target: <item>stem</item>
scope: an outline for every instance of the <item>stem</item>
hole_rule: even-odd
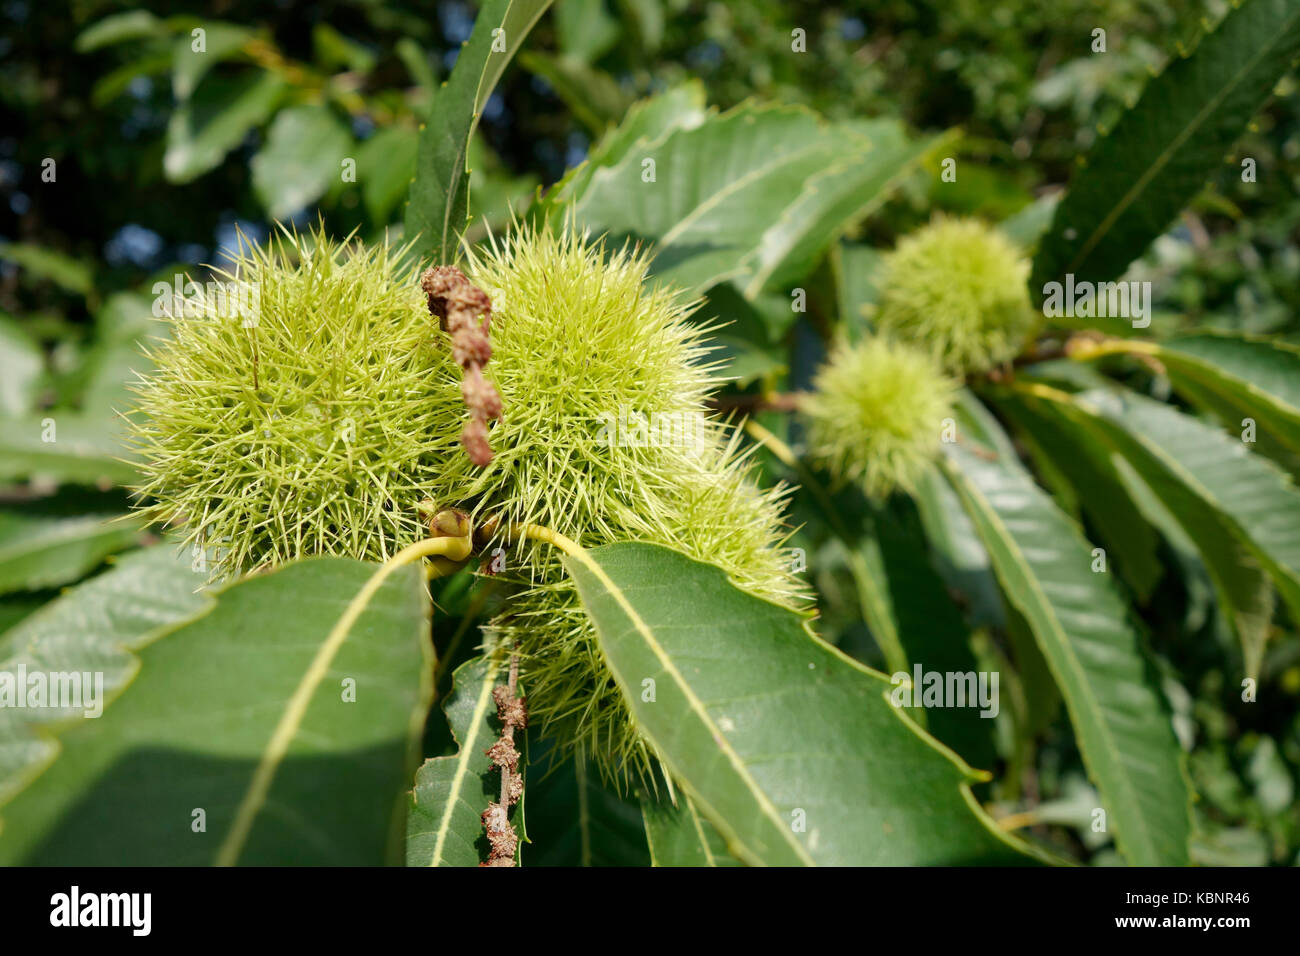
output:
[[[1035,812],[1031,811],[1010,814],[995,821],[1000,829],[1008,832],[1036,825],[1039,821]]]
[[[716,411],[730,411],[737,410],[749,413],[764,411],[792,412],[797,409],[800,397],[798,393],[773,393],[731,395],[717,396],[709,400],[709,407]]]
[[[576,557],[585,555],[584,549],[574,541],[547,527],[530,523],[526,524],[516,523],[507,526],[506,532],[509,537],[518,537],[550,544],[558,548],[566,554]]]
[[[512,651],[507,685],[495,687],[492,694],[502,726],[501,737],[487,750],[487,755],[501,773],[500,795],[498,801],[490,804],[480,816],[491,848],[487,862],[480,865],[491,867],[513,867],[518,846],[518,835],[509,819],[509,809],[520,800],[523,794],[523,781],[519,766],[520,755],[514,744],[514,732],[527,726],[527,699],[517,697],[519,662],[517,642]]]
[[[519,667],[518,646],[516,641],[511,655],[507,688],[510,701],[517,699],[518,671]],[[502,767],[500,802],[502,806],[509,806],[511,799],[511,785],[514,774],[509,767]],[[503,737],[512,744],[515,727],[513,723],[507,720],[503,729]]]

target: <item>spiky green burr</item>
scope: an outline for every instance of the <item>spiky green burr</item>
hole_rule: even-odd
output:
[[[883,497],[897,489],[911,491],[921,474],[939,454],[945,423],[952,416],[956,382],[942,372],[934,357],[912,346],[877,337],[852,344],[841,342],[815,377],[813,390],[800,397],[799,407],[807,426],[807,442],[812,458],[829,469],[837,480],[857,482],[870,496]]]
[[[133,444],[141,455],[143,478],[137,490],[150,517],[181,527],[186,539],[212,553],[216,571],[247,570],[311,554],[341,554],[381,561],[425,534],[416,506],[443,463],[445,436],[462,417],[442,402],[429,370],[445,363],[445,349],[420,317],[424,299],[394,248],[334,242],[319,234],[285,234],[259,248],[243,244],[233,262],[187,302],[170,308],[169,333],[147,349],[156,368],[136,385],[138,400],[133,414]],[[235,289],[251,290],[254,309],[238,311],[231,306]]]
[[[998,231],[975,219],[941,218],[902,239],[885,260],[877,329],[890,336],[920,346],[934,355],[948,372],[958,375],[986,372],[1020,354],[1042,318],[1032,309],[1027,288],[1030,265],[1013,243]]]

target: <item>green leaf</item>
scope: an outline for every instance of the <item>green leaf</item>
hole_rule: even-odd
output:
[[[676,807],[666,800],[641,799],[645,838],[648,843],[651,865],[659,867],[702,867],[735,866],[741,865],[728,851],[725,841],[714,826],[704,818],[686,793],[678,793]]]
[[[881,510],[874,515],[872,534],[862,542],[870,577],[882,599],[884,613],[895,631],[909,669],[919,666],[926,672],[959,673],[979,671],[971,646],[969,630],[924,550],[924,534],[918,517],[900,502],[892,513]],[[974,768],[992,768],[995,756],[992,735],[993,720],[981,717],[979,711],[971,708],[943,707],[917,710],[918,720],[932,736],[952,748]]]
[[[92,89],[90,98],[92,105],[100,109],[126,92],[136,77],[160,75],[168,72],[172,64],[172,55],[163,45],[160,52],[146,53],[137,59],[131,61],[97,79]],[[150,49],[159,50],[158,45],[151,45]]]
[[[527,866],[645,866],[651,863],[640,807],[636,801],[620,795],[601,782],[595,769],[579,756],[553,766],[530,759],[525,793],[529,842],[521,848],[521,864]]]
[[[875,280],[882,272],[882,253],[871,246],[842,241],[834,251],[831,260],[834,270],[839,316],[847,334],[854,340],[865,333],[879,300],[879,291]]]
[[[967,607],[967,619],[974,626],[1004,627],[1003,601],[990,558],[959,498],[937,469],[931,469],[922,475],[913,496],[937,570],[949,588],[961,596]]]
[[[1034,200],[1019,211],[998,223],[998,229],[1022,249],[1034,249],[1049,228],[1060,200],[1059,195],[1047,195]]]
[[[1036,737],[1049,729],[1060,712],[1062,700],[1059,688],[1027,621],[1013,605],[1005,606],[1005,622],[1004,631],[1015,668],[1013,679],[1019,686],[1023,697],[1022,712],[1017,716],[1020,740],[1016,750],[1020,751]]]
[[[480,816],[490,803],[500,798],[500,779],[485,752],[500,734],[493,724],[497,712],[491,690],[504,679],[500,659],[481,657],[463,663],[453,674],[453,688],[442,706],[459,749],[455,755],[427,759],[416,774],[410,804],[406,837],[406,866],[478,866],[487,856],[487,842]]]
[[[351,559],[317,557],[244,579],[220,592],[214,608],[141,646],[130,685],[101,717],[63,729],[61,757],[6,808],[0,858],[7,862],[73,865],[322,864],[377,865],[397,857],[403,820],[403,803],[431,690],[427,589],[419,567],[398,568],[350,624],[345,617],[377,568]],[[195,826],[202,809],[204,828]]]
[[[1193,53],[1175,58],[1163,73],[1150,81],[1137,104],[1122,115],[1112,131],[1094,149],[1085,168],[1075,176],[1035,259],[1031,289],[1039,296],[1045,283],[1073,274],[1077,281],[1108,281],[1118,276],[1160,234],[1207,180],[1300,52],[1300,0],[1248,0],[1229,11],[1215,31],[1204,37]]]
[[[189,99],[205,75],[216,65],[239,51],[255,35],[255,31],[240,25],[218,21],[205,20],[194,30],[202,30],[202,49],[194,49],[200,39],[189,30],[185,30],[173,41],[172,52],[173,93],[179,104]]]
[[[107,556],[130,546],[142,530],[139,520],[123,515],[88,514],[69,517],[55,517],[0,511],[0,594],[21,590],[32,590],[63,585],[80,578],[100,564]]]
[[[158,338],[170,334],[170,329],[153,316],[154,298],[134,293],[114,293],[107,298],[95,315],[96,341],[83,366],[86,383],[78,402],[88,418],[98,416],[108,424],[106,431],[117,432],[118,414],[125,413],[135,402],[130,389],[140,376],[153,370],[153,363],[143,352],[142,343],[154,344]]]
[[[0,597],[0,661],[7,656],[9,635],[20,622],[48,604],[52,596],[49,592],[19,592]]]
[[[719,373],[742,387],[759,378],[784,372],[786,365],[786,349],[780,341],[797,315],[791,308],[789,297],[784,295],[771,296],[755,301],[746,300],[731,283],[723,283],[709,290],[707,299],[697,313],[698,318],[693,320],[718,328],[710,337],[709,345],[716,348],[713,358],[720,363]]]
[[[1099,447],[1106,456],[1123,456],[1096,487],[1099,513],[1111,513],[1119,519],[1134,509],[1141,513],[1123,519],[1157,527],[1173,548],[1198,555],[1216,595],[1222,615],[1242,646],[1246,675],[1257,677],[1276,600],[1271,580],[1218,509],[1204,501],[1122,431],[1062,393],[1038,390],[1004,400],[1002,407],[1017,416],[1036,416],[1043,430],[1058,435],[1063,443],[1076,451],[1087,449],[1087,458]],[[1118,541],[1108,556],[1122,570],[1131,556]]]
[[[4,634],[0,646],[0,672],[11,672],[21,662],[31,670],[103,672],[105,697],[111,696],[132,678],[137,666],[131,653],[166,629],[211,607],[211,598],[197,590],[202,581],[173,545],[161,545],[125,556],[114,568],[81,584],[31,614]],[[4,803],[58,754],[59,744],[41,730],[69,715],[63,709],[21,709],[0,707],[0,804]]]
[[[127,485],[138,479],[138,473],[120,442],[116,427],[110,428],[98,417],[88,418],[78,413],[51,411],[40,417],[35,415],[17,419],[0,419],[0,479],[18,479],[36,476],[68,482],[92,484]]]
[[[457,257],[459,238],[469,221],[467,151],[485,103],[510,60],[552,0],[488,0],[482,6],[470,38],[461,48],[449,79],[439,91],[432,106],[431,121],[422,128],[415,177],[406,209],[405,236],[415,241],[411,253],[447,264]],[[493,44],[504,45],[504,51],[494,52]]]
[[[646,52],[656,52],[662,44],[665,24],[665,13],[662,0],[618,0],[625,24],[631,25],[636,40]]]
[[[1108,560],[1143,602],[1149,598],[1164,572],[1158,553],[1159,537],[1127,494],[1124,483],[1112,460],[1113,451],[1095,435],[1056,415],[1043,416],[1041,403],[1019,401],[998,394],[999,406],[1021,429],[1021,437],[1032,450],[1037,464],[1056,468],[1076,496],[1081,510],[1095,531],[1099,543],[1107,550]]]
[[[75,48],[78,53],[88,53],[101,48],[140,38],[157,38],[167,35],[165,24],[150,12],[143,10],[132,10],[103,17],[82,31],[76,38]]]
[[[1246,444],[1165,404],[1132,393],[1092,390],[1067,399],[1062,393],[1039,393],[1106,435],[1165,504],[1195,544],[1210,574],[1223,609],[1242,643],[1248,675],[1257,675],[1271,619],[1272,601],[1263,572],[1268,574],[1296,616],[1300,616],[1300,494],[1287,475],[1266,459],[1251,454]]]
[[[521,66],[546,81],[574,115],[590,131],[598,135],[618,122],[627,110],[631,99],[610,74],[567,56],[558,57],[527,51],[519,56]]]
[[[326,107],[307,105],[281,110],[270,126],[265,144],[251,161],[253,190],[272,219],[285,219],[319,199],[342,174],[341,162],[351,150],[353,143],[348,127]]]
[[[418,42],[409,37],[401,37],[394,46],[394,52],[401,61],[418,89],[418,100],[416,104],[416,113],[423,119],[427,119],[429,105],[436,94],[437,86],[437,76],[434,62]]]
[[[21,326],[0,314],[0,417],[13,417],[25,415],[34,408],[44,369],[44,356],[39,344],[27,334]]]
[[[251,129],[264,123],[274,110],[286,86],[282,80],[269,72],[257,71],[230,78],[218,75],[211,78],[191,97],[178,105],[169,121],[163,165],[167,181],[174,183],[189,182],[219,165],[227,153],[241,144]]]
[[[1277,592],[1270,577],[1222,515],[1194,500],[1194,495],[1184,487],[1170,488],[1167,474],[1142,474],[1135,467],[1125,482],[1136,489],[1135,495],[1144,511],[1170,542],[1181,562],[1199,562],[1199,570],[1213,589],[1220,616],[1241,645],[1243,674],[1253,680],[1259,677],[1277,603]],[[1166,494],[1163,498],[1152,489],[1153,482],[1156,487],[1165,486]],[[1194,576],[1193,565],[1182,572],[1188,580]],[[1185,586],[1191,594],[1198,586],[1189,580]]]
[[[1259,429],[1293,456],[1300,456],[1300,349],[1284,342],[1216,332],[1203,332],[1159,342],[1109,340],[1075,355],[1080,358],[1122,353],[1153,357],[1165,367],[1174,388],[1198,403],[1213,404],[1213,411],[1225,416],[1227,423],[1234,431],[1244,426],[1243,418],[1254,419]]]
[[[415,170],[419,136],[414,129],[398,126],[382,128],[357,148],[357,174],[368,216],[374,225],[384,225],[410,186]]]
[[[1190,803],[1181,755],[1168,710],[1115,585],[1106,573],[1093,573],[1091,545],[1013,457],[953,444],[944,470],[963,501],[990,556],[1006,596],[1027,621],[1064,697],[1086,766],[1105,803],[1109,826],[1129,861],[1136,865],[1185,865],[1191,824]]]
[[[469,150],[470,188],[475,204],[475,223],[467,233],[466,241],[479,241],[490,227],[500,233],[508,228],[517,211],[527,209],[538,189],[539,181],[534,173],[515,175],[496,156],[480,131],[471,141]]]
[[[621,123],[606,133],[598,143],[590,149],[585,160],[570,170],[538,203],[541,210],[548,213],[583,195],[596,171],[617,164],[634,149],[659,140],[676,130],[696,128],[706,119],[704,86],[697,81],[690,81],[673,87],[658,95],[635,103],[628,109]]]
[[[878,208],[906,178],[915,172],[922,160],[953,138],[949,135],[908,142],[900,125],[888,119],[852,125],[852,131],[866,138],[873,147],[852,164],[832,166],[811,178],[801,194],[763,235],[745,276],[735,280],[746,296],[753,299],[766,288],[785,288],[806,276],[829,246],[839,241],[845,232]]]
[[[581,63],[589,63],[598,59],[612,48],[617,42],[620,32],[618,20],[606,9],[605,0],[565,0],[556,7],[554,16],[556,32],[561,51]]]
[[[315,61],[326,70],[331,71],[344,68],[365,76],[374,68],[377,59],[375,54],[364,45],[352,41],[328,24],[319,22],[312,27],[312,38]]]
[[[676,130],[660,140],[629,150],[618,162],[595,169],[573,203],[579,222],[595,231],[653,241],[657,249],[654,269],[660,278],[696,292],[728,279],[746,276],[742,289],[752,298],[767,282],[803,268],[837,237],[838,232],[897,181],[899,171],[920,155],[920,148],[900,146],[894,133],[879,132],[887,126],[833,126],[801,107],[743,105],[692,128]]]
[[[622,542],[564,558],[597,630],[604,657],[641,731],[669,772],[726,839],[738,857],[751,864],[888,864],[1025,862],[1012,841],[999,834],[973,800],[968,785],[980,776],[925,735],[902,710],[889,704],[890,682],[811,635],[800,615],[734,588],[721,570],[660,546]]]
[[[13,262],[32,277],[39,279],[47,279],[66,290],[86,297],[92,292],[94,277],[92,265],[54,250],[29,243],[14,243],[0,240],[0,261]]]

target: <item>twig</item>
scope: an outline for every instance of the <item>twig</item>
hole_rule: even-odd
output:
[[[520,754],[514,744],[514,730],[527,727],[527,698],[517,697],[519,662],[516,642],[510,661],[507,685],[494,687],[493,693],[502,727],[501,737],[485,752],[501,773],[500,797],[497,802],[490,803],[481,816],[491,848],[488,860],[481,866],[494,867],[513,867],[518,846],[518,834],[509,821],[509,809],[519,801],[523,791],[523,780],[518,768]]]
[[[769,393],[767,394],[745,394],[716,396],[709,400],[709,407],[716,411],[730,411],[737,410],[749,413],[761,411],[772,411],[789,412],[798,409],[799,394],[791,393]]]

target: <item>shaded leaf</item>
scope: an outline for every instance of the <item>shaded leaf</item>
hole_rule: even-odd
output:
[[[699,811],[686,793],[678,793],[676,807],[666,800],[642,799],[641,806],[651,865],[658,867],[712,867],[741,865],[728,851],[724,840],[717,830]]]
[[[17,592],[0,597],[0,660],[4,660],[8,655],[8,647],[9,635],[17,624],[49,603],[55,595],[48,592]]]
[[[1300,349],[1284,342],[1223,333],[1203,332],[1159,342],[1110,340],[1075,351],[1074,358],[1087,358],[1116,354],[1154,357],[1163,366],[1175,388],[1199,403],[1210,397],[1214,408],[1234,431],[1244,426],[1243,418],[1249,418],[1292,456],[1300,456]]]
[[[95,106],[101,108],[126,92],[137,77],[158,75],[166,73],[170,70],[172,62],[171,53],[164,48],[159,52],[147,53],[100,77],[95,83],[91,93],[91,103]]]
[[[1222,608],[1241,641],[1249,675],[1257,674],[1272,615],[1272,595],[1266,580],[1270,576],[1294,612],[1300,616],[1300,495],[1287,475],[1267,460],[1251,454],[1244,443],[1165,404],[1132,393],[1094,390],[1070,397],[1047,390],[1035,394],[1102,433],[1122,453],[1165,505],[1197,548],[1214,583]]]
[[[428,107],[436,94],[437,82],[436,63],[416,41],[409,37],[401,37],[394,46],[394,52],[406,68],[412,80],[419,89],[419,99],[414,105],[418,116],[427,121]]]
[[[345,68],[364,76],[372,70],[376,62],[376,55],[364,45],[352,41],[328,24],[317,22],[312,29],[312,41],[314,56],[317,63],[329,71]]]
[[[285,219],[319,199],[342,174],[341,162],[351,150],[353,143],[348,127],[326,107],[307,105],[280,110],[269,129],[265,144],[251,161],[253,190],[272,219]]]
[[[631,99],[611,75],[584,62],[567,56],[559,57],[528,51],[520,54],[520,65],[549,84],[573,115],[591,132],[599,134],[618,122],[627,110]]]
[[[619,5],[624,17],[625,24],[631,25],[642,48],[649,52],[653,52],[659,49],[662,42],[665,26],[665,13],[662,0],[619,0]]]
[[[398,206],[409,187],[414,174],[419,136],[414,129],[398,126],[382,128],[357,148],[357,175],[361,185],[363,200],[372,223],[378,226],[386,223],[393,210]]]
[[[1023,249],[1034,249],[1051,225],[1060,197],[1055,195],[1047,195],[1039,198],[1028,204],[1018,212],[998,223],[998,227],[1006,236]]]
[[[529,842],[521,848],[521,863],[525,866],[645,866],[651,862],[640,807],[635,800],[618,794],[602,783],[596,770],[580,757],[573,757],[553,767],[530,761],[526,791],[526,801]]]
[[[565,0],[556,6],[554,17],[557,37],[562,52],[582,63],[589,63],[599,58],[613,47],[619,36],[619,22],[606,8],[604,0]]]
[[[879,291],[874,280],[881,270],[882,256],[880,251],[868,245],[841,241],[832,258],[836,283],[836,295],[840,319],[851,339],[856,340],[869,326],[869,319],[879,300]]]
[[[924,547],[924,535],[919,519],[906,500],[900,499],[891,511],[878,511],[873,520],[873,534],[862,542],[872,580],[877,584],[906,660],[908,675],[918,666],[925,672],[956,673],[976,673],[980,670],[970,644],[969,628],[932,566]],[[952,748],[973,767],[991,770],[995,757],[992,735],[992,719],[984,718],[976,708],[941,707],[915,710],[918,720],[932,736]]]
[[[921,475],[913,496],[936,569],[948,587],[966,606],[968,619],[973,626],[1001,627],[1005,624],[1001,594],[988,554],[956,493],[936,468]]]
[[[286,87],[282,80],[268,72],[257,71],[230,78],[218,75],[211,78],[190,98],[179,104],[169,120],[163,166],[168,181],[175,183],[189,182],[219,165],[228,153],[242,143],[250,130],[266,121],[274,110]]]
[[[1022,430],[1022,434],[1035,450],[1034,461],[1056,468],[1077,497],[1078,505],[1096,533],[1098,542],[1106,548],[1108,559],[1143,602],[1150,597],[1164,570],[1158,555],[1159,537],[1130,498],[1111,458],[1112,450],[1093,435],[1056,415],[1042,416],[1040,403],[1025,403],[999,395],[999,406]]]

